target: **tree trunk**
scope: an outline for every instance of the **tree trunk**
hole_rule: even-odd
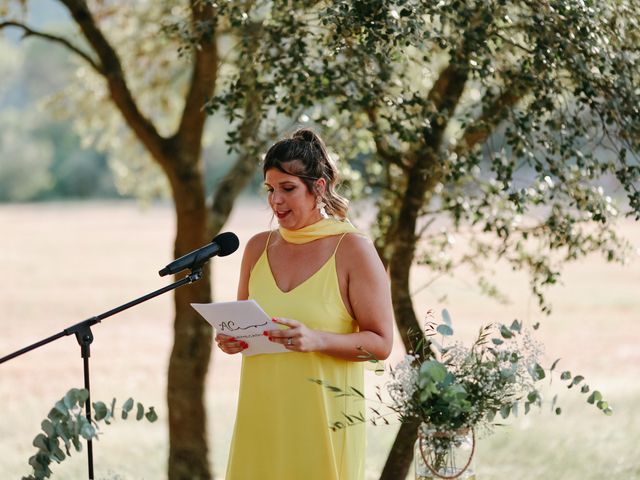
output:
[[[411,350],[411,335],[420,334],[422,328],[414,310],[410,292],[409,276],[414,259],[418,238],[416,234],[417,220],[422,207],[430,200],[430,194],[443,176],[443,163],[439,154],[445,130],[461,97],[468,74],[467,70],[462,63],[452,63],[443,69],[429,94],[429,98],[439,115],[441,122],[432,122],[433,126],[424,130],[424,141],[414,147],[406,164],[412,166],[405,171],[406,188],[402,195],[399,213],[388,231],[387,240],[391,243],[389,269],[395,318],[406,350]],[[410,466],[418,426],[411,424],[405,428],[400,428],[379,480],[396,480],[405,478]]]
[[[419,425],[418,422],[408,422],[402,424],[397,434],[393,445],[389,454],[388,459],[380,476],[380,480],[401,480],[406,478],[413,458],[413,447],[415,442],[417,430]]]
[[[209,324],[202,319],[190,305],[192,302],[205,303],[211,301],[209,272],[207,268],[201,281],[175,290],[175,302],[174,343],[169,362],[167,396],[169,411],[169,479],[174,480],[211,480],[208,457],[204,385],[211,354],[212,330]],[[201,173],[194,168],[190,178],[183,177],[174,189],[175,208],[177,219],[177,232],[174,251],[176,258],[207,243],[210,239],[206,238],[206,216],[205,195]]]

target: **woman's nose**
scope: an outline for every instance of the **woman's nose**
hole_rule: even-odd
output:
[[[282,202],[282,197],[278,192],[274,191],[271,198],[273,203],[276,204],[278,204]]]

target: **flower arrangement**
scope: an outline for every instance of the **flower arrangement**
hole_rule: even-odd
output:
[[[458,478],[437,475],[445,466],[447,455],[461,439],[451,432],[473,433],[481,430],[488,432],[503,419],[517,415],[522,409],[526,415],[532,406],[541,407],[544,400],[539,388],[541,380],[552,377],[558,364],[558,359],[547,370],[541,365],[542,347],[520,321],[514,320],[511,325],[493,324],[482,326],[471,347],[452,340],[453,330],[450,315],[444,309],[441,323],[433,321],[433,313],[429,312],[426,323],[413,348],[398,365],[390,369],[391,380],[376,390],[377,401],[383,408],[372,407],[369,419],[373,424],[388,423],[388,416],[395,416],[402,422],[411,422],[421,426],[418,432],[420,439],[429,438],[434,446],[428,461],[425,456],[425,462],[434,475],[443,478]],[[558,377],[569,388],[579,388],[584,395],[591,391],[583,376],[564,371]],[[586,400],[606,414],[612,414],[612,410],[599,391],[592,391]],[[364,420],[364,415],[344,414],[346,421],[337,421],[330,425],[332,429],[343,428]],[[346,392],[324,384],[338,395],[365,396],[357,390]],[[557,395],[551,403],[552,410],[559,415],[562,409],[556,405]]]
[[[542,406],[543,399],[538,387],[539,383],[555,370],[560,360],[555,361],[548,370],[541,366],[542,347],[517,319],[510,325],[492,324],[481,327],[477,337],[469,348],[457,341],[449,345],[444,342],[454,334],[449,313],[445,309],[441,325],[429,320],[425,325],[424,336],[420,336],[413,352],[406,355],[403,361],[390,371],[392,380],[385,386],[392,401],[386,405],[396,413],[401,421],[416,420],[438,431],[469,429],[493,425],[497,414],[504,419],[517,414],[522,407],[526,415],[532,406]],[[580,386],[581,393],[588,393],[590,389],[581,375],[572,376],[569,371],[560,373],[560,378],[569,388]],[[606,414],[612,414],[611,408],[598,391],[593,391],[587,400]],[[561,413],[554,396],[551,407],[557,415]],[[435,338],[439,333],[442,337],[442,345]]]

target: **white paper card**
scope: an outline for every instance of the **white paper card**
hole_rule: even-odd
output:
[[[191,303],[192,307],[209,323],[220,333],[245,341],[250,346],[241,353],[247,356],[268,353],[285,353],[290,351],[280,344],[272,342],[264,335],[264,331],[277,329],[282,327],[273,323],[271,319],[254,300],[244,300],[242,301],[209,303],[205,304]]]

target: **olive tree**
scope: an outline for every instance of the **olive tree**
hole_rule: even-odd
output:
[[[305,108],[305,119],[315,123],[360,176],[360,184],[375,194],[377,213],[374,238],[381,257],[389,270],[396,323],[407,348],[409,331],[421,331],[409,289],[409,273],[416,262],[428,266],[436,276],[453,272],[464,263],[473,266],[479,285],[489,295],[498,291],[484,273],[498,259],[529,273],[531,288],[544,312],[551,308],[544,296],[545,288],[557,282],[562,265],[598,251],[611,261],[624,259],[627,245],[616,233],[615,220],[625,214],[640,218],[640,168],[637,155],[640,142],[640,80],[638,12],[640,4],[637,0],[592,1],[588,0],[406,0],[258,1],[242,19],[263,26],[262,42],[239,46],[255,63],[256,77],[251,80],[252,91],[261,91],[264,120],[295,116],[300,107]],[[406,424],[401,427],[380,478],[387,479],[405,478],[411,458],[417,425]],[[210,104],[212,109],[222,108],[231,117],[239,115],[247,98],[247,80],[237,74]],[[471,233],[463,253],[455,255],[450,246],[450,236],[462,231]],[[229,141],[241,145],[236,135]]]
[[[164,1],[112,2],[76,0],[56,0],[69,14],[68,34],[59,30],[43,31],[30,24],[28,11],[38,8],[38,2],[2,0],[0,4],[0,29],[14,29],[22,33],[24,38],[50,42],[52,48],[65,48],[77,60],[70,70],[69,87],[48,103],[51,110],[68,115],[83,139],[110,153],[111,162],[123,185],[149,194],[168,186],[173,198],[177,223],[174,254],[180,256],[205,244],[221,229],[230,214],[235,198],[248,182],[257,165],[254,152],[264,144],[266,137],[255,135],[259,128],[260,97],[254,94],[242,112],[242,119],[236,124],[243,147],[238,150],[235,162],[219,184],[208,207],[204,182],[202,150],[207,114],[203,106],[214,94],[228,48],[221,44],[237,37],[257,39],[245,23],[233,23],[214,4],[197,0],[186,2]],[[212,477],[209,466],[204,398],[204,385],[211,354],[211,329],[189,305],[194,302],[208,302],[212,299],[209,273],[200,282],[175,291],[174,343],[169,362],[167,399],[169,411],[169,479],[208,479]],[[233,68],[250,76],[250,64]]]

